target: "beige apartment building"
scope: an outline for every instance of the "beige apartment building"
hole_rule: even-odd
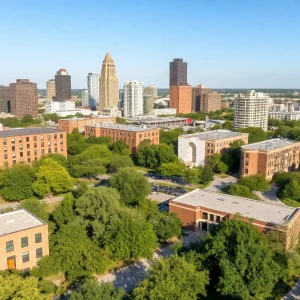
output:
[[[11,212],[0,214],[0,270],[4,270],[8,269],[11,270],[15,269],[22,270],[26,272],[36,266],[37,262],[40,258],[49,254],[48,231],[48,225],[31,213],[24,209]]]
[[[64,119],[60,119],[58,122],[58,128],[67,132],[68,133],[72,133],[73,129],[78,129],[79,132],[84,132],[85,126],[100,124],[105,123],[115,123],[116,121],[116,117],[106,116],[90,116],[92,117],[80,118]]]
[[[210,131],[192,134],[188,134],[179,136],[178,141],[178,157],[182,160],[188,165],[193,166],[205,165],[207,159],[212,155],[216,153],[221,153],[225,151],[230,148],[230,144],[235,141],[240,140],[247,144],[248,144],[248,133],[233,132],[228,130],[214,130]]]
[[[10,166],[19,162],[30,163],[35,160],[39,159],[42,155],[50,153],[56,153],[67,157],[67,150],[66,133],[67,132],[51,128],[26,128],[22,129],[16,129],[0,131],[0,167],[5,165]]]
[[[131,150],[134,151],[138,148],[139,144],[144,140],[149,139],[152,144],[159,144],[159,129],[155,128],[147,128],[136,126],[130,125],[114,124],[110,124],[109,123],[105,124],[91,125],[85,127],[85,137],[87,138],[91,136],[102,137],[110,137],[114,143],[116,140],[124,140]]]
[[[300,147],[300,142],[298,141],[277,138],[274,139],[242,146],[241,151],[241,158],[240,177],[244,177],[250,175],[260,174],[266,177],[266,179],[271,180],[274,174],[281,172],[287,172],[295,170],[299,167]]]

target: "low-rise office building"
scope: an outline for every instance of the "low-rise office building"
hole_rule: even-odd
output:
[[[217,225],[225,218],[232,218],[236,216],[241,217],[243,221],[250,222],[261,231],[265,232],[269,230],[279,230],[285,233],[286,237],[286,248],[289,249],[295,246],[298,242],[300,218],[300,209],[286,206],[270,202],[260,201],[209,191],[201,189],[196,189],[190,192],[172,200],[169,203],[169,211],[177,214],[179,218],[182,222],[184,227],[194,231],[208,231],[212,224]]]
[[[172,128],[181,127],[189,124],[192,123],[193,119],[189,118],[171,117],[152,117],[148,116],[150,117],[142,117],[134,120],[133,123],[139,125],[143,125],[148,127],[165,128]]]
[[[300,120],[300,111],[269,111],[268,115],[269,119],[274,119],[282,121],[296,121]]]
[[[243,177],[245,176],[259,174],[265,176],[268,180],[272,179],[273,175],[279,172],[286,172],[295,170],[299,167],[300,147],[300,142],[298,141],[277,138],[269,140],[251,144],[247,145],[241,147],[241,157],[240,176]]]
[[[192,165],[196,166],[205,165],[207,159],[212,155],[216,153],[221,153],[227,150],[233,141],[240,140],[247,144],[248,142],[248,133],[233,132],[228,130],[214,130],[212,131],[204,132],[192,134],[188,134],[179,136],[178,141],[178,157],[182,160],[188,165],[192,166]]]
[[[103,124],[89,125],[85,127],[85,137],[87,138],[91,136],[102,137],[110,137],[114,143],[116,140],[124,140],[131,150],[135,151],[143,140],[149,139],[152,144],[159,144],[159,129],[142,127],[130,125],[115,124],[111,124],[107,123],[108,124]]]
[[[22,209],[16,211],[0,214],[0,270],[10,269],[9,270],[15,269],[27,271],[36,266],[37,262],[40,258],[49,254],[48,233],[48,224],[26,210]]]
[[[64,131],[51,128],[26,128],[22,129],[14,129],[2,131],[0,133],[0,167],[5,165],[10,166],[22,161],[26,163],[30,163],[35,160],[39,159],[42,155],[50,153],[57,153],[67,157],[67,151],[66,132]]]
[[[96,115],[98,116],[91,116],[84,118],[76,118],[66,119],[60,119],[58,122],[58,128],[67,132],[68,133],[72,133],[73,129],[78,129],[79,132],[84,132],[84,130],[85,126],[98,124],[107,123],[113,123],[117,122],[115,117],[107,116],[100,116]]]

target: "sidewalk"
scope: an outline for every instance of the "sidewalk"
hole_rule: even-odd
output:
[[[294,287],[290,290],[288,294],[287,294],[281,299],[284,300],[300,300],[300,278],[296,283]]]

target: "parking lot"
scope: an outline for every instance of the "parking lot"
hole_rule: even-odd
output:
[[[151,189],[152,193],[162,193],[175,196],[176,197],[183,195],[186,191],[183,187],[177,186],[168,186],[151,183]]]

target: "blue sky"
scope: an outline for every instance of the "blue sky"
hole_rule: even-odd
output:
[[[213,88],[300,88],[300,0],[173,0],[142,0],[138,1],[110,0],[54,0],[50,1],[36,0],[0,0],[0,84],[7,84],[18,78],[28,78],[37,83],[39,88],[45,88],[45,81],[53,77],[56,71],[61,68],[66,68],[72,76],[72,88],[86,88],[86,76],[88,72],[100,72],[103,59],[106,52],[110,52],[115,60],[120,87],[125,81],[136,79],[158,87],[168,87],[169,79],[169,62],[176,57],[183,58],[188,64],[188,82],[192,85],[201,83]]]

